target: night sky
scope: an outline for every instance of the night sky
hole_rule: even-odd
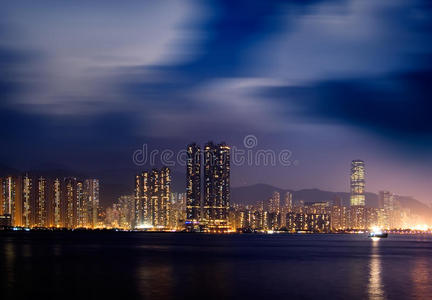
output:
[[[202,144],[210,140],[242,146],[244,136],[252,134],[259,139],[256,149],[291,150],[295,166],[253,166],[233,167],[232,186],[266,183],[283,188],[318,188],[336,191],[348,191],[350,160],[365,159],[367,191],[374,192],[385,189],[430,203],[432,177],[432,2],[411,0],[287,1],[119,1],[107,0],[85,1],[22,1],[0,1],[0,120],[1,132],[0,164],[22,170],[45,168],[64,168],[95,175],[111,182],[133,180],[134,171],[144,168],[133,165],[132,154],[144,144],[150,149],[182,149],[192,141]],[[177,166],[174,171],[181,172],[184,168]]]

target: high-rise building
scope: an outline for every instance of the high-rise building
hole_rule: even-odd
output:
[[[170,206],[170,196],[171,176],[169,168],[163,168],[160,170],[154,168],[151,172],[145,171],[140,175],[135,175],[135,213],[134,228],[148,228],[152,227],[165,228],[169,226]]]
[[[187,213],[186,204],[186,193],[173,193],[172,191],[171,195],[170,208],[170,216],[169,220],[170,224],[169,227],[172,229],[183,229],[186,222],[186,211]]]
[[[150,176],[151,205],[152,207],[152,225],[155,227],[164,228],[168,226],[169,222],[169,208],[170,186],[171,179],[170,174],[169,168],[162,168],[161,170],[153,169]]]
[[[134,227],[150,227],[152,223],[152,210],[150,194],[151,192],[149,187],[150,181],[149,171],[145,171],[135,176],[135,206]]]
[[[137,174],[135,175],[134,192],[134,203],[135,201],[134,208],[135,206],[134,213],[134,227],[139,227],[143,226],[144,221],[143,214],[142,202],[143,194],[143,178],[142,174]]]
[[[300,213],[296,213],[292,212],[288,213],[286,217],[287,229],[292,232],[300,231],[319,232],[326,232],[330,231],[331,227],[330,222],[330,216],[327,214],[320,214]]]
[[[186,181],[187,179],[186,188],[186,224],[189,229],[193,229],[194,227],[198,225],[201,217],[201,151],[200,147],[195,144],[190,144],[187,148],[187,160]]]
[[[84,183],[84,194],[85,200],[87,207],[87,215],[85,218],[88,222],[85,227],[95,228],[98,226],[99,216],[99,179],[86,179]]]
[[[127,229],[131,229],[134,216],[134,204],[135,200],[133,195],[129,195],[125,196],[120,196],[118,200],[119,220],[119,224],[120,228]]]
[[[276,191],[274,192],[273,192],[272,196],[269,200],[269,212],[275,213],[279,213],[280,211],[280,193]]]
[[[32,214],[34,213],[33,204],[33,202],[32,204],[34,198],[32,180],[27,173],[22,178],[22,225],[26,227],[29,227],[33,225],[33,218]]]
[[[287,213],[291,211],[293,207],[293,205],[292,198],[293,200],[292,193],[290,192],[286,192],[284,201],[284,205],[285,213]]]
[[[22,215],[23,211],[22,196],[22,183],[20,177],[12,176],[8,176],[2,179],[1,188],[2,192],[0,196],[1,201],[0,215],[6,215],[10,216],[11,224],[14,226],[22,226]]]
[[[366,229],[365,207],[361,205],[357,205],[355,206],[351,206],[350,209],[349,220],[350,228],[352,229],[361,230]]]
[[[36,201],[35,220],[35,225],[38,227],[47,227],[48,225],[48,192],[47,179],[42,176],[38,178],[37,185]]]
[[[65,207],[65,219],[64,223],[66,228],[72,228],[76,227],[76,204],[77,200],[76,193],[76,186],[77,180],[73,177],[68,177],[70,178],[65,178],[64,182],[65,194],[65,199],[64,203]]]
[[[61,219],[61,212],[62,194],[61,183],[60,179],[56,178],[53,183],[53,191],[52,189],[53,195],[53,210],[52,208],[53,214],[53,224],[51,224],[55,227],[62,227],[63,225]]]
[[[351,191],[350,202],[351,206],[365,206],[365,166],[364,161],[360,160],[353,160],[351,164],[351,168],[350,185]]]
[[[228,229],[228,212],[230,204],[230,147],[223,143],[216,145],[210,142],[205,145],[204,152],[204,194],[203,209],[204,213],[203,218],[207,226],[210,231],[219,231]]]
[[[161,206],[162,210],[160,212],[161,225],[165,227],[165,228],[169,226],[170,220],[171,202],[170,204],[171,186],[171,173],[169,168],[165,167],[163,168],[162,168],[160,172],[161,182]]]
[[[387,191],[379,191],[379,195],[378,202],[379,208],[382,209],[382,213],[383,227],[390,229],[395,227],[394,216],[394,205],[395,203],[394,196],[391,192]]]
[[[150,189],[151,197],[150,195],[151,203],[151,221],[153,226],[156,227],[163,227],[161,223],[162,223],[162,216],[161,209],[162,211],[161,190],[161,180],[160,173],[157,169],[153,169],[150,173]]]
[[[13,225],[13,222],[15,209],[16,187],[16,183],[13,176],[8,176],[4,178],[2,180],[2,214],[11,216],[11,221]]]
[[[75,202],[76,200],[75,218],[74,223],[76,227],[85,227],[85,225],[84,221],[85,217],[84,213],[87,213],[88,210],[86,206],[88,201],[84,195],[84,185],[83,181],[78,180],[76,183],[76,197]]]

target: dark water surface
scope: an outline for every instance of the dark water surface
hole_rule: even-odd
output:
[[[432,299],[432,237],[424,235],[410,236],[391,236],[387,239],[375,242],[362,235],[211,235],[171,233],[160,234],[116,232],[75,232],[65,233],[24,232],[20,233],[0,233],[0,287],[1,299],[113,299],[313,299]]]

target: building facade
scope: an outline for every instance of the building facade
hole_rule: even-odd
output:
[[[350,187],[351,194],[350,198],[350,202],[351,206],[365,206],[365,166],[364,161],[360,160],[353,160],[351,164]]]
[[[203,213],[203,220],[206,225],[208,231],[223,231],[228,229],[228,212],[230,204],[230,148],[224,143],[218,144],[216,145],[210,142],[205,145],[204,152],[204,190]]]

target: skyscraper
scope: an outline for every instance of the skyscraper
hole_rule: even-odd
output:
[[[12,224],[13,224],[15,208],[16,188],[16,183],[14,177],[10,176],[8,176],[2,179],[2,214],[9,215],[11,216]]]
[[[393,220],[394,202],[394,196],[391,192],[387,191],[379,191],[379,196],[378,201],[379,207],[382,211],[382,221],[382,225],[386,228],[392,228],[394,224]]]
[[[285,214],[286,213],[291,211],[293,206],[292,197],[292,193],[290,192],[286,192],[285,197],[284,206],[285,210]]]
[[[158,226],[162,226],[161,221],[161,213],[162,207],[161,194],[160,181],[161,179],[159,171],[157,169],[153,169],[150,174],[150,191],[151,195],[150,200],[151,198],[152,216],[152,225],[158,227]]]
[[[35,225],[38,227],[45,227],[47,226],[48,216],[48,211],[47,213],[48,207],[47,208],[48,200],[48,193],[47,182],[46,178],[42,177],[38,177],[37,187],[37,191],[35,217]]]
[[[353,160],[351,165],[350,187],[351,191],[350,202],[351,206],[365,206],[365,166],[364,161],[360,160]]]
[[[76,205],[75,214],[76,212],[75,217],[74,223],[76,227],[85,227],[84,220],[84,215],[85,211],[87,214],[88,210],[86,206],[87,206],[88,202],[85,196],[84,195],[84,185],[83,181],[78,180],[76,184],[76,202],[75,207]]]
[[[65,221],[64,223],[66,228],[74,228],[76,225],[76,198],[77,200],[76,193],[76,178],[72,177],[68,177],[70,178],[65,178],[64,189],[65,187],[65,199],[64,203],[65,207]]]
[[[223,143],[215,145],[211,142],[205,144],[204,155],[204,214],[203,218],[207,224],[210,231],[214,230],[218,231],[228,227],[228,211],[230,203],[230,147]]]
[[[32,179],[27,175],[29,174],[25,174],[22,178],[22,199],[23,209],[22,216],[23,214],[22,221],[22,225],[26,227],[29,227],[33,225],[32,217],[33,212],[33,208],[32,201],[34,196],[33,194],[32,183]]]
[[[61,221],[61,202],[62,197],[61,188],[61,183],[60,179],[56,178],[53,183],[53,226],[55,227],[59,227],[63,226],[62,222]]]
[[[167,227],[169,223],[170,195],[171,176],[169,168],[163,168],[160,170],[154,168],[151,172],[145,171],[141,174],[135,176],[135,213],[134,228],[139,228],[156,227],[163,228]]]
[[[98,218],[99,212],[99,179],[86,179],[84,183],[85,191],[84,191],[87,208],[88,206],[86,219],[88,220],[88,224],[84,225],[87,227],[94,228],[98,226],[99,216]]]
[[[190,144],[187,148],[187,163],[186,178],[187,182],[186,191],[186,224],[191,228],[198,224],[201,216],[201,151],[200,147],[195,144]]]
[[[280,211],[280,193],[276,191],[274,191],[271,198],[269,200],[269,212],[275,213],[279,213]]]
[[[22,186],[21,177],[12,176],[8,176],[2,179],[1,188],[2,192],[0,196],[1,200],[1,208],[0,210],[1,214],[8,215],[10,216],[11,224],[14,226],[22,226],[22,216],[23,212],[22,195]]]
[[[134,227],[146,227],[151,226],[152,222],[152,217],[151,204],[149,184],[150,183],[149,178],[149,171],[145,171],[135,176],[135,206]]]

